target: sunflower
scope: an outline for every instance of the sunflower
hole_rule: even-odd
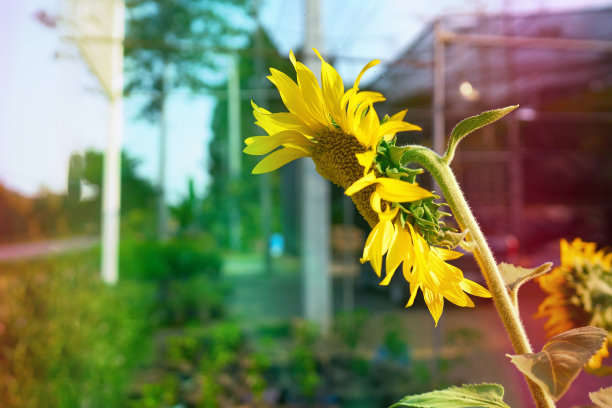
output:
[[[420,130],[418,126],[403,121],[406,110],[380,119],[373,105],[385,99],[380,93],[359,90],[360,80],[366,71],[381,61],[373,60],[364,67],[351,87],[345,91],[342,79],[335,69],[315,51],[321,61],[321,86],[313,73],[290,52],[290,59],[296,72],[297,82],[281,72],[272,68],[268,78],[278,89],[284,104],[289,112],[272,113],[252,103],[255,121],[268,135],[246,138],[245,154],[266,155],[253,169],[254,174],[272,171],[298,158],[310,156],[319,175],[341,186],[352,199],[360,213],[372,228],[365,245],[361,263],[370,262],[377,275],[381,277],[383,257],[386,253],[386,275],[381,283],[386,286],[401,263],[404,277],[410,284],[411,295],[407,307],[412,306],[419,288],[422,292],[436,325],[442,313],[444,298],[460,306],[475,306],[466,293],[487,298],[491,296],[485,288],[464,278],[462,271],[444,261],[459,257],[461,253],[433,245],[424,236],[430,238],[446,228],[439,226],[439,218],[447,214],[438,210],[439,204],[432,202],[437,196],[419,186],[414,177],[423,171],[408,169],[390,162],[390,147],[394,145],[396,132]]]
[[[549,317],[544,326],[549,337],[556,335],[573,328],[591,325],[603,328],[609,332],[607,340],[598,353],[591,358],[586,367],[595,370],[602,368],[602,359],[609,356],[607,345],[612,339],[612,253],[602,249],[598,250],[595,243],[587,242],[577,239],[570,243],[564,239],[560,241],[561,265],[547,274],[537,278],[538,283],[547,296],[539,306],[536,318]]]

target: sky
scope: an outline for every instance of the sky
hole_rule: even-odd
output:
[[[60,193],[66,190],[67,165],[70,154],[92,148],[103,150],[106,142],[108,109],[107,102],[96,79],[71,43],[61,38],[58,31],[42,25],[34,17],[35,11],[44,10],[53,15],[58,11],[58,0],[26,0],[0,2],[0,154],[0,183],[23,194],[33,195],[45,189]],[[345,78],[353,79],[365,63],[374,57],[388,62],[399,54],[435,17],[443,13],[495,12],[504,11],[529,12],[559,10],[570,10],[575,8],[612,6],[612,1],[592,0],[500,0],[482,1],[436,0],[420,1],[390,0],[322,0],[321,49],[327,59],[335,58],[339,72]],[[188,178],[193,178],[202,193],[209,180],[206,172],[208,145],[211,135],[209,126],[214,100],[206,96],[193,97],[178,91],[169,99],[167,120],[172,141],[168,147],[167,172],[168,200],[175,202],[186,193]],[[290,49],[300,47],[304,34],[303,26],[304,16],[303,0],[262,0],[259,15],[281,53],[288,54]],[[158,128],[135,118],[140,104],[138,99],[129,99],[125,101],[123,148],[141,161],[139,173],[152,181],[158,180]],[[367,74],[373,79],[384,67],[377,67]]]

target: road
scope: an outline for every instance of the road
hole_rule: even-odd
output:
[[[99,236],[82,236],[77,237],[62,239],[20,243],[3,245],[0,246],[0,261],[22,259],[35,258],[58,254],[68,252],[82,250],[91,248],[98,244],[100,239]]]

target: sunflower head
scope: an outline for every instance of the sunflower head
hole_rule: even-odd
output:
[[[270,81],[277,87],[288,112],[272,113],[252,103],[256,122],[268,135],[247,138],[244,153],[255,155],[267,155],[254,167],[253,174],[272,171],[298,158],[310,156],[319,175],[343,188],[372,229],[365,246],[361,262],[369,262],[380,277],[383,259],[386,254],[386,275],[380,284],[387,285],[396,270],[402,264],[404,278],[410,283],[411,296],[407,306],[413,303],[416,294],[420,288],[436,324],[441,314],[444,298],[462,307],[475,305],[465,293],[490,298],[490,294],[485,288],[464,278],[462,272],[444,261],[458,257],[462,254],[436,245],[444,241],[446,232],[452,231],[439,219],[449,215],[438,208],[443,205],[435,202],[437,196],[419,186],[415,179],[423,170],[405,168],[394,155],[396,132],[420,130],[418,126],[403,121],[406,110],[380,119],[373,105],[385,99],[380,93],[359,90],[359,84],[364,72],[380,62],[376,59],[365,66],[351,87],[345,90],[341,76],[315,50],[321,61],[321,85],[312,72],[290,53],[290,59],[296,71],[297,82],[278,70],[271,69]]]
[[[560,243],[561,253],[561,265],[549,273],[536,279],[547,296],[539,307],[536,317],[548,317],[545,327],[548,336],[553,336],[573,328],[590,325],[600,327],[612,333],[612,254],[606,250],[597,248],[595,243],[585,242],[580,239],[576,239],[571,243],[562,239]],[[589,363],[590,368],[599,368],[602,358],[608,357],[608,350],[605,344],[598,354],[593,357]],[[612,334],[607,337],[612,342]]]

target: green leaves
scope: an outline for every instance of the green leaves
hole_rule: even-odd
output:
[[[513,364],[528,377],[544,389],[554,401],[558,401],[567,390],[582,368],[601,347],[607,335],[606,330],[596,327],[588,326],[567,331],[551,338],[544,346],[541,352],[519,355],[509,355]]]
[[[551,269],[553,264],[548,262],[536,268],[525,268],[506,263],[502,263],[498,265],[500,271],[506,285],[511,293],[512,298],[515,306],[518,306],[518,291],[521,285],[532,279],[545,273]]]
[[[519,105],[513,105],[503,108],[484,112],[478,115],[467,118],[457,124],[452,131],[447,150],[442,160],[448,165],[452,160],[458,143],[467,135],[483,127],[500,119],[517,108]]]
[[[495,407],[510,408],[503,400],[504,390],[502,386],[497,384],[477,384],[475,385],[464,385],[460,387],[453,386],[443,390],[439,390],[417,395],[409,396],[405,397],[389,408],[452,408]]]

